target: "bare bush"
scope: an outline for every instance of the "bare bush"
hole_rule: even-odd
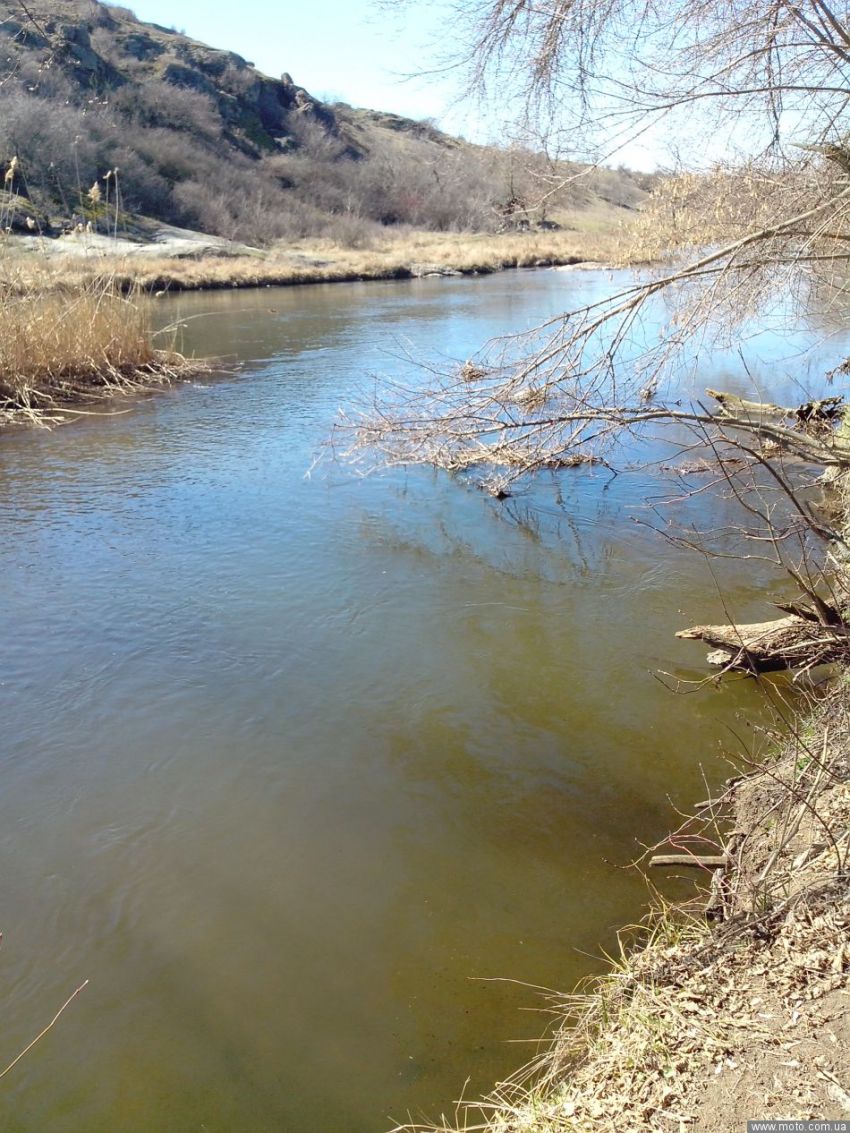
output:
[[[536,108],[587,128],[612,130],[677,111],[694,117],[705,101],[730,134],[747,116],[759,114],[750,143],[764,150],[743,163],[718,166],[709,176],[684,173],[660,183],[628,246],[633,258],[654,258],[655,267],[604,297],[562,313],[528,335],[499,341],[456,368],[435,367],[408,388],[384,388],[360,417],[343,421],[344,443],[355,458],[386,463],[421,463],[475,475],[501,499],[522,476],[610,458],[614,445],[662,429],[684,446],[702,446],[743,512],[740,539],[758,542],[760,553],[788,573],[810,602],[816,638],[827,636],[842,655],[848,639],[842,600],[821,607],[822,567],[848,553],[843,523],[821,523],[785,460],[797,460],[842,474],[850,469],[846,403],[814,395],[795,406],[749,402],[722,391],[683,404],[672,376],[683,357],[729,339],[733,328],[779,299],[788,318],[804,317],[814,302],[846,320],[846,269],[850,236],[850,151],[842,140],[850,80],[850,9],[833,10],[819,0],[791,6],[777,0],[758,9],[712,0],[662,10],[625,0],[539,6],[490,0],[474,10],[474,81],[480,86],[512,72],[526,114]],[[556,164],[511,170],[512,210],[527,213],[533,186],[517,189],[520,176],[541,183],[551,176],[553,195],[581,185],[583,172],[568,176]],[[667,304],[663,335],[643,324],[661,297]],[[797,665],[822,656],[818,645],[795,653]],[[729,452],[749,473],[732,476],[723,455]],[[756,653],[741,636],[745,628],[768,632],[763,627],[738,627],[744,662]],[[711,539],[692,535],[690,542],[711,553]],[[597,118],[599,90],[607,92],[608,108]],[[804,129],[805,148],[790,146]],[[804,117],[780,113],[806,106]]]
[[[111,106],[127,122],[138,127],[160,127],[188,133],[202,139],[217,136],[220,131],[220,124],[214,104],[208,95],[158,79],[150,79],[137,87],[120,87],[111,96]]]

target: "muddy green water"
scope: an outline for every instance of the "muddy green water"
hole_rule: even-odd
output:
[[[7,1133],[189,1133],[378,1133],[409,1113],[439,1114],[463,1090],[478,1092],[531,1056],[546,1022],[530,984],[568,991],[642,907],[644,884],[623,865],[676,821],[667,798],[687,806],[728,772],[720,754],[742,709],[759,710],[748,681],[675,697],[652,674],[701,675],[702,648],[673,640],[675,628],[723,613],[707,568],[628,520],[662,484],[656,472],[624,477],[578,469],[513,500],[518,523],[482,494],[421,470],[358,479],[332,465],[304,478],[338,408],[375,373],[410,377],[405,352],[464,357],[493,333],[527,327],[567,303],[612,286],[607,276],[536,272],[488,278],[189,296],[167,302],[162,318],[187,316],[186,347],[244,360],[241,371],[179,386],[114,417],[93,417],[52,433],[9,433],[0,438],[0,513],[2,774],[0,796],[2,1062],[14,1056],[85,977],[92,982],[51,1032],[0,1086],[0,1127]],[[742,613],[761,614],[772,581],[761,569],[721,563],[728,600]],[[780,387],[779,345],[762,337],[751,372]],[[710,384],[742,382],[732,354],[696,375]],[[728,505],[700,497],[700,518],[725,523]]]

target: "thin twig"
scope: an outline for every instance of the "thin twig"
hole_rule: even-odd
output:
[[[87,978],[72,994],[65,1002],[50,1022],[6,1067],[0,1074],[1,1079],[12,1070],[17,1064],[52,1028],[66,1009],[82,990],[91,982]]]

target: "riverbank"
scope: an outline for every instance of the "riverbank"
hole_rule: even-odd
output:
[[[95,279],[108,278],[117,290],[157,292],[422,278],[431,275],[474,275],[515,268],[570,265],[585,262],[610,262],[620,255],[620,231],[607,214],[576,218],[576,228],[496,234],[392,232],[364,247],[350,248],[327,241],[299,241],[276,246],[266,251],[181,238],[131,245],[126,241],[110,242],[106,237],[82,233],[50,241],[35,237],[18,237],[0,260],[0,281],[8,290],[67,290],[91,284]]]
[[[262,251],[177,229],[137,244],[92,233],[75,233],[62,238],[18,237],[7,240],[0,256],[0,307],[6,336],[0,351],[0,426],[11,424],[47,425],[62,422],[89,403],[119,393],[147,390],[202,368],[203,364],[154,346],[150,302],[168,292],[230,289],[484,274],[508,269],[572,265],[612,260],[618,253],[620,236],[607,213],[581,217],[581,229],[483,234],[391,233],[368,248],[348,248],[329,242],[301,242]]]
[[[500,1088],[482,1107],[463,1108],[459,1124],[440,1125],[440,1130],[484,1128],[503,1133],[598,1133],[617,1130],[675,1130],[708,1133],[744,1128],[745,1119],[850,1120],[850,905],[847,886],[850,821],[850,673],[845,669],[810,703],[807,715],[785,701],[777,684],[765,685],[785,738],[761,736],[762,755],[748,757],[718,797],[704,802],[662,848],[723,857],[722,868],[703,868],[699,894],[686,904],[669,905],[656,893],[653,909],[641,927],[621,935],[621,953],[605,975],[551,1005],[559,1021],[551,1047],[534,1065]]]

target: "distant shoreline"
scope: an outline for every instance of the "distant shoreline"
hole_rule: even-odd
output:
[[[393,282],[437,278],[447,279],[476,277],[513,270],[526,270],[556,268],[579,268],[611,270],[618,266],[578,256],[572,256],[565,258],[543,258],[529,263],[508,261],[497,265],[482,264],[476,267],[460,267],[428,265],[421,271],[418,266],[401,265],[380,270],[360,272],[346,269],[330,269],[299,273],[256,272],[256,276],[220,277],[216,273],[209,279],[198,279],[189,274],[184,275],[179,268],[167,270],[144,288],[157,294],[202,291],[237,290],[271,287],[295,287],[313,285],[367,282]],[[135,284],[128,276],[123,282],[127,291]]]
[[[124,240],[114,242],[104,237],[52,240],[37,238],[17,239],[0,262],[0,279],[10,291],[69,291],[103,281],[124,294],[142,291],[157,295],[173,292],[332,283],[344,283],[478,275],[519,268],[576,267],[610,268],[617,257],[616,234],[610,228],[594,231],[513,232],[504,234],[430,233],[388,233],[385,239],[366,248],[350,248],[327,242],[300,242],[264,251],[218,242],[209,242],[199,233],[194,241],[165,239],[135,246]]]

